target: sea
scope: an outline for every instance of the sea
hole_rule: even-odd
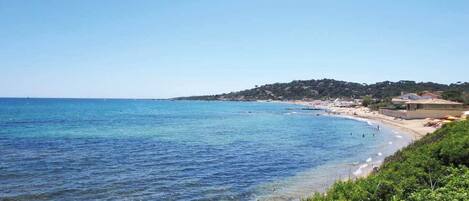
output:
[[[306,110],[303,106],[281,103],[200,101],[97,99],[62,99],[2,98],[0,102],[0,199],[11,200],[297,200],[308,196],[315,192],[322,192],[336,180],[352,179],[377,166],[387,156],[411,142],[411,137],[391,127],[363,120],[329,115],[321,110]]]

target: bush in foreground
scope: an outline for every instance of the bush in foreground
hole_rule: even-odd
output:
[[[310,201],[348,200],[355,201],[372,200],[390,200],[395,201],[399,200],[428,201],[433,200],[437,201],[454,200],[469,200],[469,121],[462,121],[445,125],[440,129],[426,136],[391,156],[387,158],[379,170],[368,177],[359,179],[352,181],[341,181],[337,182],[324,194],[317,194],[305,200]]]

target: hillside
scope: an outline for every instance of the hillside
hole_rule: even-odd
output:
[[[311,201],[354,200],[358,201],[365,200],[399,200],[422,201],[469,200],[469,120],[444,125],[440,130],[426,136],[400,151],[387,158],[379,170],[373,173],[369,177],[351,181],[344,181],[335,183],[325,194],[318,194],[306,200]]]
[[[242,101],[265,100],[298,100],[302,99],[345,98],[359,98],[366,95],[370,95],[375,98],[379,99],[389,97],[400,95],[401,92],[408,92],[435,91],[459,91],[469,93],[469,82],[451,84],[449,85],[430,82],[401,81],[395,82],[385,81],[372,84],[366,84],[342,81],[331,79],[324,79],[316,80],[306,80],[294,81],[287,83],[281,83],[269,84],[242,91],[223,94],[203,96],[181,97],[175,99],[184,100],[237,100]]]

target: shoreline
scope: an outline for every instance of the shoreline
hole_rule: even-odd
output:
[[[376,157],[383,157],[382,160],[371,160],[371,157],[365,160],[366,162],[362,161],[355,164],[340,164],[342,163],[331,164],[330,168],[335,168],[342,167],[342,169],[335,169],[336,173],[324,171],[322,166],[317,167],[312,169],[312,171],[303,172],[293,177],[303,177],[307,174],[311,179],[324,177],[323,173],[330,176],[343,174],[348,169],[348,177],[341,177],[329,180],[328,184],[322,183],[314,184],[319,188],[305,189],[301,182],[297,184],[293,183],[282,192],[284,193],[276,192],[258,200],[296,200],[303,199],[317,192],[322,193],[326,192],[335,182],[342,180],[342,181],[367,177],[373,172],[375,168],[380,168],[383,163],[385,158],[406,147],[414,141],[419,139],[429,133],[432,133],[436,128],[424,126],[425,120],[405,120],[395,119],[380,114],[363,107],[349,108],[351,107],[337,107],[330,105],[320,105],[305,101],[275,101],[278,103],[292,104],[305,106],[309,108],[324,110],[326,115],[335,116],[339,118],[346,118],[364,122],[374,126],[379,125],[381,129],[392,131],[395,137],[402,138],[399,134],[405,135],[409,141],[399,145],[388,145],[395,146],[390,153],[381,155],[380,151]],[[303,191],[299,195],[293,192]],[[350,175],[350,169],[354,174]]]
[[[430,127],[425,127],[426,119],[419,119],[409,120],[399,119],[387,116],[380,114],[376,111],[372,111],[367,108],[361,106],[359,107],[338,107],[330,105],[323,105],[317,104],[313,102],[303,101],[288,101],[283,103],[300,105],[312,108],[320,109],[325,110],[327,114],[341,116],[354,119],[361,120],[369,120],[374,122],[380,124],[392,127],[397,129],[411,136],[413,140],[417,140],[421,138],[427,134],[434,132],[438,128]]]
[[[343,118],[347,118],[352,119],[358,121],[362,121],[366,122],[371,125],[372,123],[395,130],[394,133],[398,132],[408,136],[411,140],[410,142],[394,151],[391,155],[397,151],[408,146],[408,145],[417,140],[430,133],[432,133],[438,128],[430,127],[425,127],[424,125],[426,121],[425,119],[417,119],[411,120],[399,119],[383,115],[375,111],[372,111],[368,108],[362,106],[356,107],[339,107],[331,105],[332,104],[322,105],[314,104],[314,102],[302,101],[289,101],[291,102],[284,102],[288,104],[293,104],[305,106],[311,108],[320,109],[325,111],[327,115],[335,116]],[[374,162],[374,164],[364,167],[363,169],[361,165],[357,170],[362,172],[351,179],[366,177],[372,173],[374,168],[375,167],[379,168],[382,164],[384,160],[378,163]]]

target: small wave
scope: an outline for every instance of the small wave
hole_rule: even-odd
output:
[[[372,161],[372,158],[371,157],[367,159],[366,162],[368,163]]]
[[[388,144],[391,145],[394,143],[391,141],[389,141]]]
[[[382,153],[380,152],[376,155],[381,156],[382,156]]]
[[[404,138],[400,135],[397,135],[394,137],[399,138]]]
[[[368,164],[364,164],[360,165],[358,169],[352,173],[356,176],[361,175],[363,172],[362,168],[363,169],[369,166],[368,165]]]

